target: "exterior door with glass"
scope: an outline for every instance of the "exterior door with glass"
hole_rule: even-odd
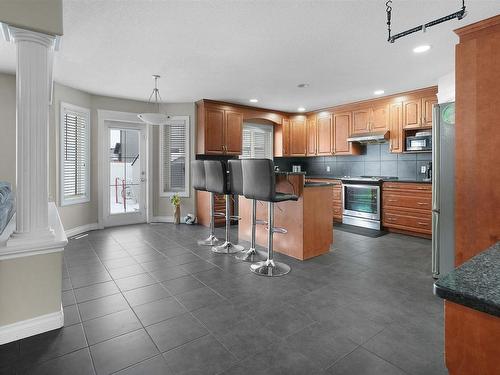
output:
[[[146,222],[146,131],[145,127],[138,125],[109,121],[107,125],[105,142],[107,154],[105,158],[106,166],[105,186],[101,186],[103,190],[104,218],[103,216],[104,226],[122,225]]]

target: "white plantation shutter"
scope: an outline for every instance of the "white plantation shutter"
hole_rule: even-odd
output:
[[[264,158],[273,159],[273,126],[256,124],[245,124],[243,126],[243,145],[241,158]]]
[[[61,103],[61,129],[60,133],[61,147],[61,153],[60,157],[61,163],[61,187],[60,191],[61,201],[61,205],[66,205],[85,202],[89,202],[90,196],[89,192],[90,180],[90,110],[78,107],[65,103]]]
[[[189,143],[189,118],[184,116],[173,117],[169,124],[160,127],[160,196],[170,196],[174,193],[184,197],[189,196],[188,189],[189,163],[189,155],[188,151]]]

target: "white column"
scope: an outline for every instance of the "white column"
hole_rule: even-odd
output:
[[[17,125],[16,130],[17,144],[16,185],[16,230],[11,240],[34,240],[38,241],[50,238],[53,234],[48,224],[48,137],[49,96],[52,74],[52,59],[50,55],[55,43],[55,37],[27,30],[9,27],[10,37],[17,45],[16,90],[16,105]]]

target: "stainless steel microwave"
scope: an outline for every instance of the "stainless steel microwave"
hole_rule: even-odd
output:
[[[432,151],[432,132],[418,132],[413,136],[406,137],[406,151]]]

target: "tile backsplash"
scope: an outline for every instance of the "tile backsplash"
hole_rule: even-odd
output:
[[[313,157],[283,157],[274,159],[275,163],[284,171],[292,171],[292,165],[301,165],[303,171],[310,175],[333,176],[355,176],[366,175],[395,176],[401,179],[408,179],[421,180],[427,176],[420,173],[420,167],[429,163],[432,159],[432,153],[421,153],[395,154],[389,152],[389,146],[387,142],[383,144],[370,144],[365,146],[363,154],[358,156],[335,156]]]

